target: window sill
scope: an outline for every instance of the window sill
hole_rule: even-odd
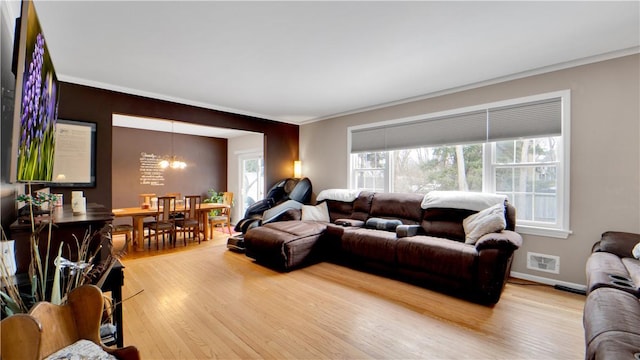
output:
[[[573,232],[570,230],[561,229],[543,228],[539,227],[529,226],[516,225],[516,232],[523,234],[542,236],[566,239]]]

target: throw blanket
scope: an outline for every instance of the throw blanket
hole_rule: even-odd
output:
[[[341,189],[327,189],[323,190],[317,195],[316,202],[319,202],[323,200],[331,200],[347,202],[352,202],[359,196],[360,192],[359,190]]]
[[[424,196],[421,206],[423,209],[434,208],[448,208],[465,209],[477,211],[481,211],[494,205],[502,203],[503,204],[508,200],[506,195],[493,194],[487,193],[468,192],[460,191],[431,191]]]
[[[117,360],[117,358],[104,351],[100,346],[88,340],[81,339],[71,345],[67,346],[48,356],[45,360],[80,360],[84,359],[103,360]]]

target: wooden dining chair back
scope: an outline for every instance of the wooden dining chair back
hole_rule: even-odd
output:
[[[211,233],[208,235],[213,239],[213,232],[217,225],[226,226],[228,230],[228,234],[231,235],[231,225],[230,221],[231,217],[231,207],[233,203],[233,192],[223,192],[223,204],[228,206],[221,209],[219,215],[209,216],[209,226]]]
[[[83,285],[71,291],[68,295],[67,303],[63,305],[55,305],[49,302],[39,302],[32,308],[28,314],[17,314],[6,318],[0,323],[1,343],[1,355],[3,360],[39,360],[51,355],[62,349],[72,351],[70,347],[80,340],[87,340],[95,344],[94,349],[99,354],[105,352],[114,356],[119,359],[140,359],[138,350],[133,346],[122,348],[108,348],[103,345],[100,336],[100,329],[104,306],[103,292],[95,285]],[[78,358],[97,358],[95,353],[82,355],[77,353]]]
[[[155,220],[145,223],[145,225],[149,231],[148,236],[148,243],[150,248],[151,236],[154,235],[156,242],[156,249],[159,249],[159,234],[162,234],[163,248],[165,244],[165,234],[169,234],[169,242],[172,243],[175,238],[175,222],[171,215],[175,213],[175,207],[176,201],[175,197],[169,196],[165,196],[161,197],[158,197],[158,202]]]
[[[197,195],[185,196],[185,208],[183,217],[179,219],[176,219],[176,227],[182,230],[182,235],[184,244],[186,247],[187,232],[192,233],[194,237],[198,237],[198,243],[200,243],[200,216],[201,196]]]
[[[167,193],[164,195],[162,196],[167,197],[173,197],[175,198],[176,206],[178,206],[182,205],[183,201],[182,194],[178,192],[174,192],[172,193]],[[172,214],[172,217],[175,217],[176,214]]]

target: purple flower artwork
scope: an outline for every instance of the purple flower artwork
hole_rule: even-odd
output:
[[[25,64],[23,76],[20,112],[20,135],[18,147],[18,163],[17,180],[22,181],[52,181],[55,140],[55,123],[57,118],[58,88],[58,82],[42,31],[32,2],[28,2],[29,9],[28,14]]]

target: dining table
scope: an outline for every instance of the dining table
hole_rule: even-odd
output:
[[[143,227],[145,218],[152,217],[157,214],[157,208],[151,207],[144,207],[139,207],[116,208],[112,209],[113,216],[117,218],[131,217],[134,230],[133,235],[134,249],[137,251],[144,251],[144,229]],[[227,204],[219,203],[201,203],[197,213],[200,218],[200,221],[203,225],[202,230],[204,241],[208,240],[209,229],[208,214],[211,210],[221,209],[231,207]],[[188,209],[182,204],[176,204],[174,213],[183,213]]]

